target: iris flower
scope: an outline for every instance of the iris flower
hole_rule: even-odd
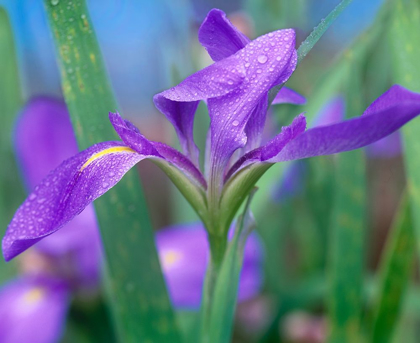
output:
[[[56,342],[62,334],[67,312],[73,295],[80,291],[92,293],[98,290],[100,263],[100,241],[93,206],[88,206],[78,217],[61,230],[39,242],[28,252],[22,256],[23,272],[18,278],[9,282],[0,289],[0,342],[32,342],[39,343]],[[16,125],[15,145],[23,176],[28,188],[33,189],[51,168],[63,160],[77,153],[77,146],[65,104],[60,101],[46,97],[32,99],[23,110]],[[208,244],[205,233],[200,224],[189,224],[162,229],[156,233],[156,241],[165,278],[173,304],[178,308],[199,308],[202,287],[208,256]],[[246,245],[239,289],[239,301],[251,298],[259,292],[262,281],[262,248],[256,235],[251,235]]]
[[[128,170],[143,159],[150,159],[161,168],[173,181],[198,213],[211,237],[226,240],[228,230],[237,210],[257,181],[269,167],[278,162],[296,160],[314,156],[332,154],[359,148],[368,145],[390,134],[420,113],[420,95],[409,91],[397,85],[382,95],[359,117],[350,120],[306,130],[305,116],[300,115],[287,127],[265,144],[260,144],[266,117],[269,90],[277,85],[282,85],[289,79],[296,67],[295,32],[291,29],[278,30],[259,37],[251,41],[234,27],[221,10],[211,10],[199,29],[199,40],[216,63],[195,73],[176,86],[156,95],[154,101],[156,106],[174,126],[181,144],[182,152],[162,143],[148,140],[136,127],[116,113],[110,113],[110,120],[122,141],[115,141],[99,143],[66,160],[46,177],[34,190],[17,211],[8,228],[2,243],[3,255],[9,260],[40,240],[56,231],[76,216],[88,205],[116,184]],[[204,101],[207,105],[211,122],[208,133],[204,169],[199,166],[199,151],[194,141],[193,132],[194,115],[200,101]],[[275,102],[295,99],[300,96],[288,89],[282,88]]]

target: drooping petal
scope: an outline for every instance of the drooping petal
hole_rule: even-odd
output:
[[[306,98],[292,89],[286,87],[282,87],[274,99],[272,103],[273,105],[280,104],[287,104],[304,105],[306,102]]]
[[[114,186],[123,176],[129,170],[137,163],[148,156],[140,154],[120,142],[103,142],[95,145],[81,152],[64,162],[47,176],[34,190],[19,208],[8,227],[2,242],[2,248],[5,259],[9,260],[43,238],[58,230],[84,209],[90,203]]]
[[[282,128],[281,132],[277,135],[273,139],[263,146],[259,148],[253,150],[243,156],[232,166],[228,172],[225,177],[225,182],[235,173],[246,166],[256,162],[263,162],[269,160],[274,156],[281,152],[287,144],[303,133],[306,127],[306,120],[303,114],[301,114],[293,120],[292,124],[288,126]]]
[[[187,225],[180,225],[164,229],[157,232],[156,237],[156,242],[162,267],[172,301],[176,307],[187,308],[197,308],[200,304],[203,281],[209,256],[207,236],[204,227],[200,224],[196,223]],[[244,261],[239,288],[239,300],[244,300],[253,296],[259,292],[262,280],[262,249],[256,236],[252,234],[246,243],[244,257]]]
[[[414,93],[396,84],[381,96],[366,110],[362,116],[341,122],[308,130],[292,141],[277,155],[266,161],[269,162],[279,162],[300,159],[315,156],[332,154],[351,150],[363,147],[387,136],[401,127],[420,113],[420,94]]]
[[[49,343],[58,342],[62,334],[65,322],[65,316],[67,312],[69,304],[69,291],[65,284],[59,280],[53,279],[46,277],[25,277],[13,281],[3,287],[0,291],[0,341],[14,343]]]
[[[198,38],[200,42],[207,50],[211,58],[215,61],[219,61],[232,55],[247,45],[250,41],[250,39],[240,32],[227,18],[226,14],[222,11],[218,9],[214,9],[210,11],[200,27],[198,34]]]
[[[24,177],[29,189],[33,189],[50,171],[64,160],[76,154],[78,150],[67,109],[64,102],[50,97],[38,97],[28,102],[26,106],[22,110],[16,125],[15,138],[15,145],[18,159],[22,168]]]

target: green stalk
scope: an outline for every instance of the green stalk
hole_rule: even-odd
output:
[[[132,170],[123,178],[119,184],[94,203],[100,227],[105,254],[105,265],[107,276],[108,293],[114,320],[120,341],[125,343],[132,342],[179,342],[180,338],[160,267],[152,230],[142,189],[136,171]],[[117,103],[110,85],[86,5],[84,0],[63,1],[59,0],[45,0],[44,3],[53,35],[60,69],[63,92],[70,114],[79,147],[83,149],[98,142],[118,139],[108,120],[108,112],[118,110]]]

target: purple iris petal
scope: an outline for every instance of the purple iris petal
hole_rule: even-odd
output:
[[[212,59],[217,62],[234,54],[239,50],[246,46],[250,41],[250,39],[240,32],[227,18],[226,14],[222,11],[218,9],[214,9],[210,11],[200,27],[198,34],[199,41],[206,49]]]
[[[418,115],[420,112],[420,94],[413,93],[398,85],[396,85],[381,96],[371,105],[367,109],[362,116],[338,123],[320,127],[316,127],[305,132],[289,143],[279,154],[268,160],[268,162],[279,162],[300,159],[315,156],[332,154],[351,150],[363,147],[376,141],[390,134]]]
[[[15,146],[19,161],[22,167],[25,180],[30,189],[33,189],[50,171],[64,160],[74,155],[78,150],[74,135],[65,103],[57,99],[46,97],[38,97],[28,102],[22,111],[16,126],[15,139]]]
[[[184,307],[197,308],[200,304],[203,281],[209,256],[207,236],[204,227],[200,224],[188,224],[175,226],[158,231],[156,235],[156,242],[164,274],[172,301],[176,307]],[[255,295],[259,292],[262,281],[262,249],[256,235],[251,235],[246,243],[244,255],[244,262],[239,287],[239,300],[245,300]]]
[[[2,242],[2,248],[5,259],[9,260],[43,238],[56,231],[80,213],[85,207],[112,187],[122,178],[125,173],[141,160],[148,156],[142,155],[127,147],[120,142],[103,142],[95,145],[65,161],[45,178],[34,190],[16,212],[7,230]]]
[[[3,287],[0,291],[0,341],[14,343],[50,343],[59,341],[65,322],[65,317],[69,303],[69,296],[67,286],[60,281],[46,277],[25,277],[20,279],[13,281]]]

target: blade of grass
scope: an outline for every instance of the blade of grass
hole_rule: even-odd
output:
[[[12,217],[16,209],[25,197],[25,193],[19,177],[19,172],[14,155],[13,142],[12,134],[15,120],[22,102],[19,79],[17,61],[12,31],[7,13],[4,9],[0,7],[0,108],[0,112],[2,120],[0,127],[0,160],[4,164],[0,171],[0,233],[3,236],[8,224]],[[14,274],[15,262],[7,263],[2,258],[0,261],[0,283],[6,280]]]
[[[389,31],[389,37],[391,42],[393,55],[393,80],[413,91],[420,92],[420,47],[418,43],[420,40],[420,2],[412,0],[396,0],[393,15],[392,25]],[[420,249],[420,162],[419,158],[420,154],[420,140],[419,136],[420,128],[420,120],[415,120],[402,129],[404,145],[406,173],[409,195],[413,218],[413,222],[417,245],[417,249]]]
[[[415,249],[414,229],[412,225],[412,216],[407,196],[404,196],[401,202],[399,210],[396,219],[393,224],[384,250],[380,268],[380,291],[374,306],[375,314],[373,324],[372,343],[386,343],[392,341],[393,335],[399,316],[403,300],[412,271]]]
[[[158,259],[152,230],[141,186],[135,171],[130,171],[119,184],[94,203],[99,222],[105,252],[109,291],[113,315],[121,342],[180,342],[173,311],[170,304]],[[84,0],[74,0],[70,2],[55,0],[44,0],[49,22],[54,38],[61,75],[62,86],[66,102],[68,106],[79,147],[83,149],[97,142],[115,139],[116,135],[107,119],[108,112],[117,110],[117,105],[105,70],[100,51]]]

